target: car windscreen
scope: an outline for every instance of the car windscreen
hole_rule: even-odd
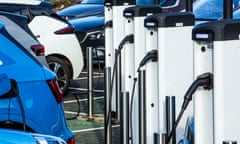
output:
[[[104,2],[104,0],[82,0],[81,3],[82,4],[103,4]]]

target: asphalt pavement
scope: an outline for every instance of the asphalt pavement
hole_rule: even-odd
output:
[[[103,69],[99,67],[94,67],[93,80],[93,108],[92,117],[89,117],[89,113],[88,100],[88,82],[87,71],[85,68],[78,79],[72,81],[69,90],[68,94],[64,98],[64,106],[65,114],[69,128],[75,133],[76,144],[104,144],[104,78]],[[112,128],[112,144],[120,144],[120,126],[116,123]]]

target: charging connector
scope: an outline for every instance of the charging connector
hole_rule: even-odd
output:
[[[140,69],[140,68],[145,65],[148,61],[152,60],[152,62],[154,62],[158,61],[158,50],[153,50],[149,51],[141,61],[137,70],[138,73]]]
[[[129,44],[134,43],[134,35],[132,34],[128,34],[130,35],[125,36],[120,43],[118,49],[118,56],[123,48],[123,46],[127,43],[131,43]]]
[[[213,77],[212,73],[205,73],[197,77],[197,79],[193,82],[188,90],[184,96],[184,100],[182,106],[181,105],[181,110],[176,120],[173,128],[169,134],[168,137],[168,141],[167,143],[169,143],[169,141],[170,141],[173,134],[176,129],[176,128],[182,117],[184,112],[186,109],[189,103],[192,99],[193,94],[194,94],[197,89],[197,88],[201,87],[206,90],[211,90],[213,87]]]
[[[187,107],[189,103],[192,99],[192,96],[194,92],[195,92],[198,87],[202,87],[207,90],[209,90],[213,88],[213,75],[210,73],[205,73],[201,75],[197,77],[197,78],[192,84],[186,93],[184,97],[184,101],[182,105],[182,108],[181,109],[185,110]]]

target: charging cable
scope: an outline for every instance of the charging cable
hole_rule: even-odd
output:
[[[144,57],[141,61],[138,68],[137,67],[137,72],[140,72],[141,66],[142,68],[145,64],[146,66],[146,63],[150,61],[154,62],[158,61],[158,50],[151,50],[153,51],[149,51]],[[131,133],[130,141],[131,139],[133,144],[133,129],[132,124],[133,122],[132,117],[133,105],[133,101],[135,89],[137,80],[137,75],[134,79],[132,90],[131,95],[130,113],[130,135]]]
[[[154,62],[158,61],[158,50],[153,50],[149,51],[141,61],[137,70],[137,72],[139,72],[141,67],[143,67],[148,61],[152,60],[152,62]]]
[[[197,77],[197,79],[191,84],[190,88],[189,88],[184,96],[184,100],[181,107],[181,110],[175,122],[174,126],[170,132],[168,136],[168,141],[167,143],[169,143],[169,141],[170,141],[173,134],[176,129],[176,128],[182,117],[184,112],[186,109],[188,105],[192,99],[193,94],[194,94],[197,89],[197,88],[202,87],[207,90],[211,90],[213,87],[213,75],[210,73],[205,73]]]
[[[134,35],[132,34],[128,34],[130,35],[125,36],[121,42],[120,43],[118,47],[118,49],[116,49],[115,60],[113,67],[113,72],[111,77],[110,90],[110,97],[109,102],[111,106],[112,104],[112,95],[113,89],[114,77],[116,72],[117,62],[118,57],[121,53],[121,49],[122,50],[124,45],[128,43],[133,43],[134,41]],[[110,111],[107,112],[107,116],[108,114],[106,122],[108,126],[111,116],[110,112],[111,113],[112,112],[111,109],[109,109]]]

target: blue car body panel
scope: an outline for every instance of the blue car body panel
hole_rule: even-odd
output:
[[[4,28],[4,24],[0,24],[0,69],[1,73],[6,73],[9,78],[13,79],[17,82],[20,96],[22,100],[24,108],[25,113],[26,125],[34,131],[40,133],[52,135],[60,137],[65,140],[67,140],[73,136],[72,132],[68,128],[66,124],[63,108],[62,104],[57,102],[54,96],[47,83],[48,80],[56,80],[56,75],[52,71],[45,67],[40,64],[34,57],[18,44],[14,43],[14,39],[9,36]],[[23,123],[22,113],[20,107],[17,97],[13,97],[10,102],[9,99],[0,99],[0,122],[7,121],[11,121],[19,123]],[[10,113],[8,112],[10,107]]]
[[[15,143],[22,144],[26,143],[29,144],[35,144],[37,143],[35,139],[30,135],[27,133],[22,132],[18,131],[14,131],[5,129],[0,129],[0,143],[3,144],[17,144]]]
[[[77,4],[73,5],[62,10],[56,13],[61,16],[65,16],[69,18],[69,19],[74,18],[78,18],[90,16],[95,15],[103,15],[104,13],[104,5],[102,4]]]
[[[11,88],[10,81],[7,75],[5,74],[0,74],[0,98],[2,94],[3,95],[10,91]]]
[[[75,19],[69,20],[69,23],[74,26],[75,30],[75,31],[82,32],[86,32],[93,29],[102,28],[104,25],[104,17],[102,16],[89,16],[91,17],[86,17],[79,19]]]

